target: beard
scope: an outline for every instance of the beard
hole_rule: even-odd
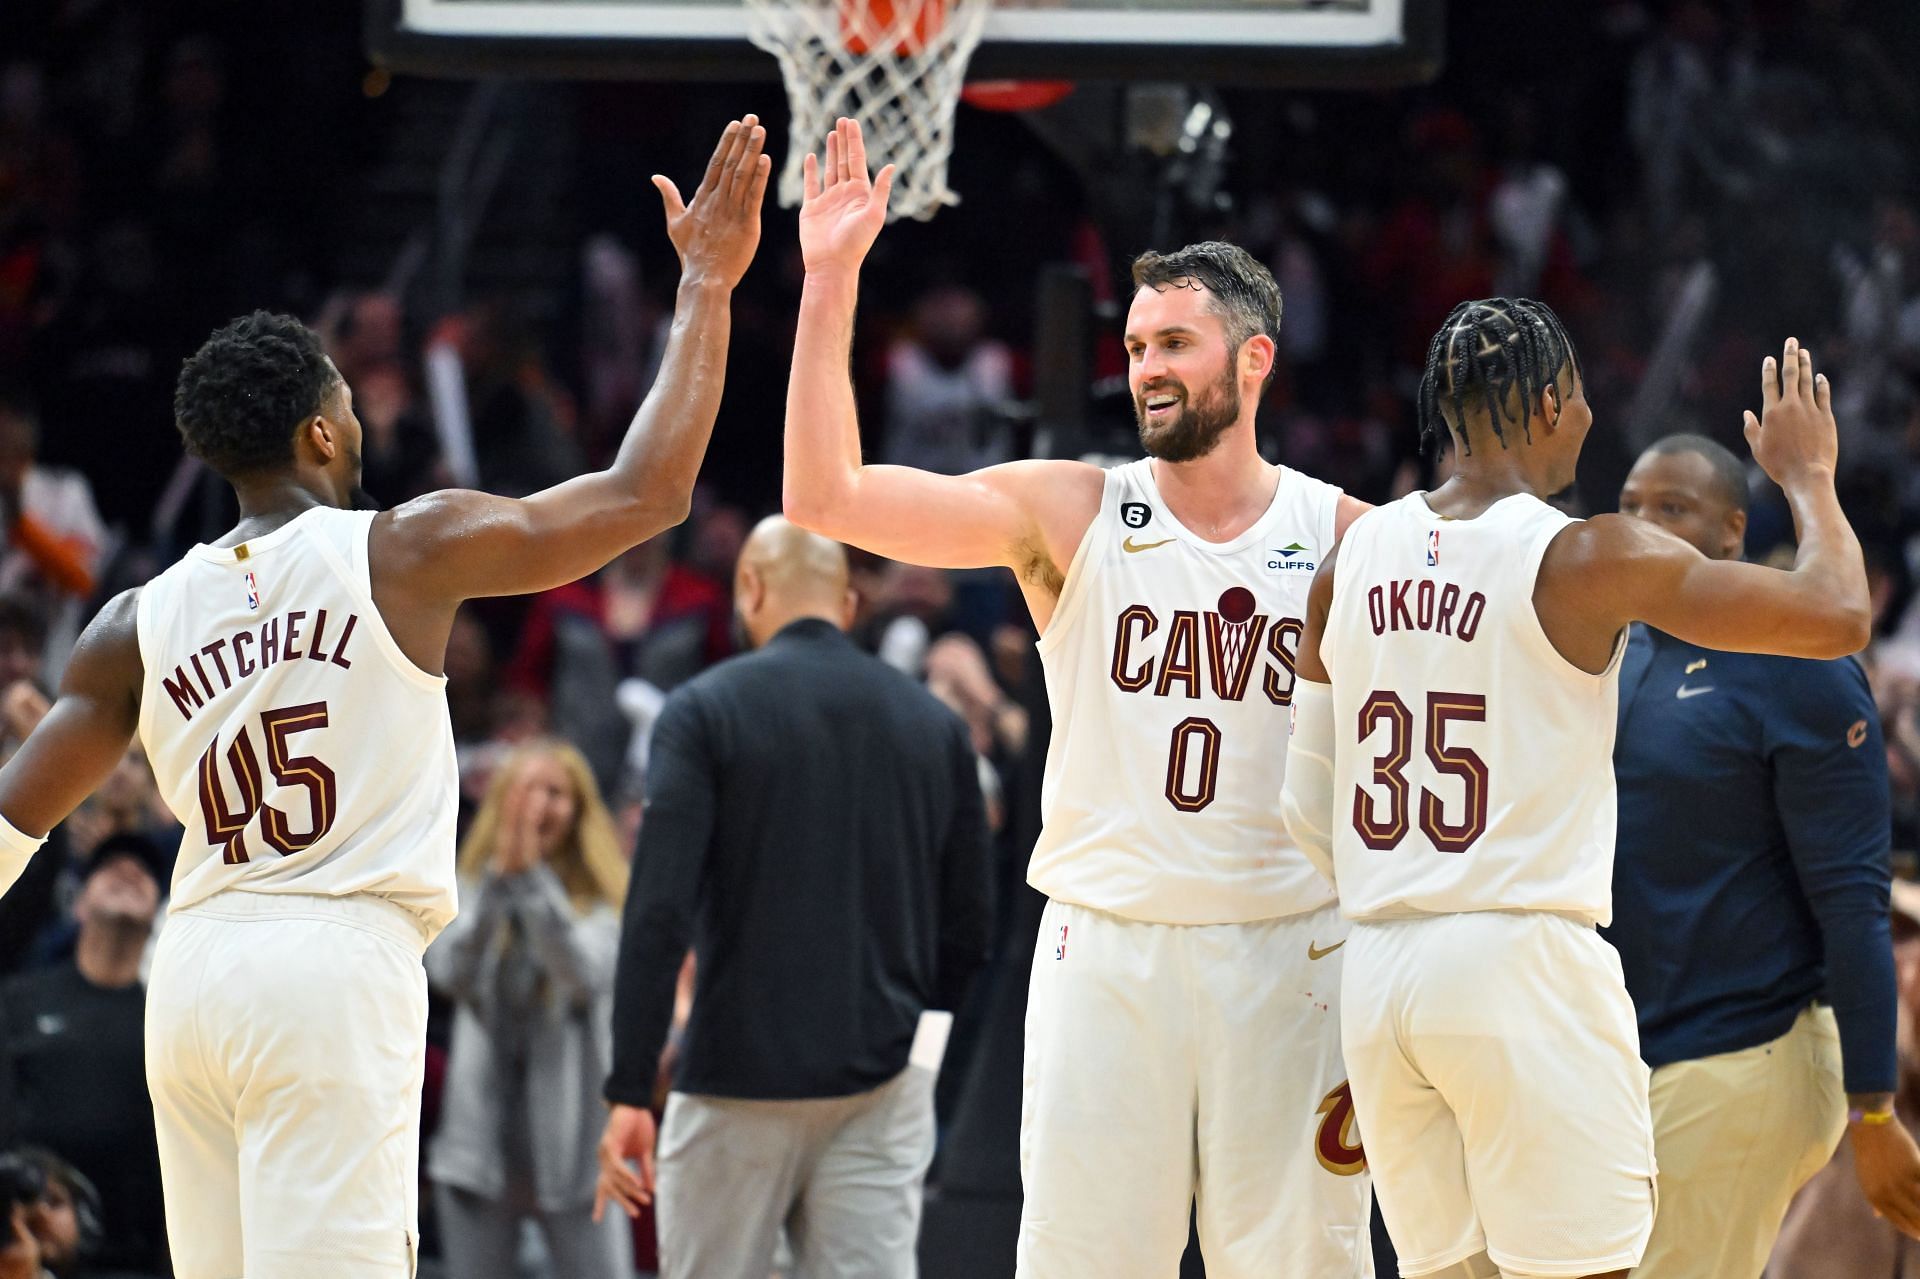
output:
[[[1155,385],[1154,394],[1177,390],[1184,398],[1171,420],[1160,426],[1150,422],[1146,410],[1147,392],[1136,392],[1134,403],[1140,442],[1147,453],[1169,463],[1189,462],[1204,457],[1216,447],[1224,434],[1238,421],[1243,404],[1231,360],[1222,375],[1195,397],[1183,384],[1170,379]]]

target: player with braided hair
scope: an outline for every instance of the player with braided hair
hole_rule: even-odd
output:
[[[1424,430],[1452,436],[1457,470],[1444,485],[1359,516],[1310,589],[1282,806],[1296,844],[1335,878],[1343,913],[1351,919],[1342,997],[1343,1044],[1359,1123],[1403,1276],[1623,1276],[1640,1261],[1653,1224],[1656,1188],[1647,1076],[1618,956],[1595,929],[1609,921],[1616,801],[1612,768],[1620,656],[1634,620],[1708,648],[1829,658],[1857,651],[1869,636],[1869,607],[1862,553],[1834,494],[1837,446],[1829,383],[1794,339],[1762,365],[1762,414],[1745,414],[1753,455],[1786,492],[1800,537],[1790,571],[1712,558],[1654,525],[1614,514],[1574,521],[1543,500],[1569,485],[1592,419],[1573,345],[1549,308],[1527,299],[1486,299],[1455,308],[1433,341],[1420,397]]]
[[[1464,420],[1470,396],[1492,394],[1502,405],[1517,392],[1521,433],[1530,442],[1533,405],[1564,368],[1579,376],[1577,354],[1557,315],[1542,304],[1529,299],[1495,298],[1458,304],[1448,316],[1431,343],[1419,390],[1420,435],[1423,445],[1436,449],[1447,440],[1448,428],[1440,407],[1443,391],[1454,420]],[[1502,414],[1489,417],[1489,429],[1503,446],[1507,443]]]

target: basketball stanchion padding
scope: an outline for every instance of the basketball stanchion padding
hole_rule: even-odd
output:
[[[751,41],[777,57],[790,101],[791,133],[778,191],[784,206],[801,202],[803,156],[820,151],[837,118],[850,117],[860,121],[872,169],[891,163],[898,167],[889,216],[924,219],[960,198],[946,184],[946,168],[953,144],[954,119],[968,60],[979,43],[992,0],[746,0]]]

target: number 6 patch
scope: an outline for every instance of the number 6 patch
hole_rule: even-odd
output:
[[[1145,527],[1151,519],[1151,508],[1145,502],[1124,502],[1120,509],[1122,521],[1129,529],[1139,529]]]

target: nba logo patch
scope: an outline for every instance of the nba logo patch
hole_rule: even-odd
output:
[[[1438,566],[1439,559],[1439,548],[1440,530],[1432,529],[1427,536],[1426,557],[1426,565],[1430,567]]]
[[[1062,925],[1059,930],[1059,938],[1055,953],[1056,961],[1063,961],[1066,954],[1069,925]]]
[[[254,573],[250,571],[245,574],[245,581],[247,594],[246,599],[247,605],[250,610],[257,610],[260,603],[260,596],[257,581]]]

